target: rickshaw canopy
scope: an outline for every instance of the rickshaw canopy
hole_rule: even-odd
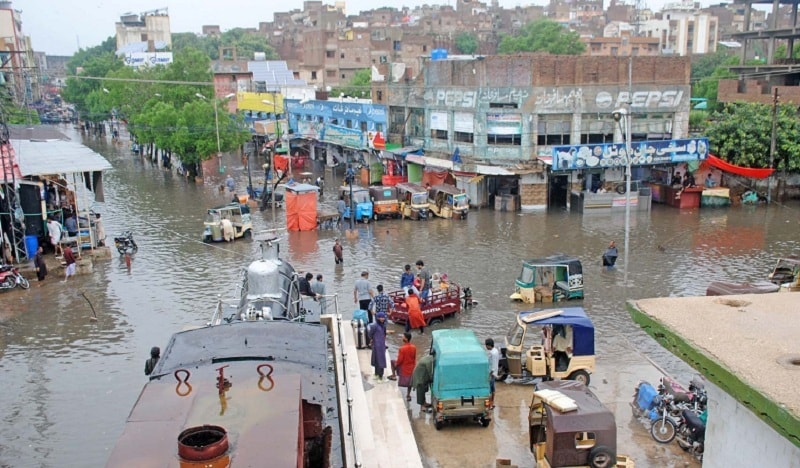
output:
[[[536,258],[524,261],[523,268],[528,267],[534,268],[538,266],[565,266],[568,270],[570,276],[578,274],[582,274],[582,266],[580,261],[577,257],[569,256],[564,254],[558,253],[546,257]]]
[[[573,355],[578,356],[589,356],[595,354],[594,345],[594,325],[582,307],[568,307],[570,308],[552,309],[535,309],[528,311],[519,312],[519,319],[523,324],[540,326],[547,325],[571,325],[573,330]],[[547,314],[540,319],[536,319],[536,314]]]
[[[563,448],[575,450],[574,432],[595,432],[597,443],[611,447],[616,447],[616,424],[614,414],[602,404],[598,398],[583,383],[567,380],[542,381],[536,385],[534,396],[546,401],[555,394],[559,394],[574,401],[576,409],[569,411],[558,411],[555,407],[548,406],[548,426],[554,430],[553,441],[560,447],[553,447],[553,452],[558,452],[564,443]],[[564,434],[563,441],[558,435]]]
[[[465,395],[465,391],[474,392],[484,390],[486,395],[490,394],[488,377],[489,373],[489,362],[487,353],[472,330],[463,329],[433,330],[432,341],[432,347],[436,354],[435,360],[434,381],[432,391],[438,399],[444,399],[459,398]]]

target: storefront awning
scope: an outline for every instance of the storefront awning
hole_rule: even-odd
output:
[[[496,166],[480,165],[476,165],[476,172],[481,175],[500,176],[515,176],[516,174],[504,168]]]
[[[88,172],[101,171],[111,169],[111,164],[102,156],[91,149],[79,143],[61,140],[38,141],[22,140],[11,140],[20,168],[20,172],[25,176]]]

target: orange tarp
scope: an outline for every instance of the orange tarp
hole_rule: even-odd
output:
[[[285,199],[287,228],[290,231],[304,231],[315,230],[317,227],[317,191],[296,192],[287,188],[285,195]]]

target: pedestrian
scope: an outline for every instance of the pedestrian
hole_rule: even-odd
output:
[[[359,304],[359,309],[368,311],[369,323],[372,323],[373,319],[373,315],[369,307],[373,297],[374,297],[374,293],[369,282],[369,272],[367,270],[362,271],[360,279],[356,280],[354,288],[354,303]]]
[[[73,253],[71,248],[64,249],[64,259],[66,263],[65,274],[65,279],[61,282],[66,282],[70,276],[74,276],[76,272],[76,260]]]
[[[316,296],[320,304],[321,315],[322,314],[326,313],[326,298],[324,297],[326,293],[326,286],[323,281],[323,274],[317,274],[315,282],[311,284],[312,291]]]
[[[316,297],[315,293],[312,290],[311,285],[311,281],[315,276],[310,272],[299,278],[298,285],[299,293],[304,296]]]
[[[234,192],[235,190],[235,181],[232,176],[229,173],[226,179],[225,184],[228,189],[229,192]]]
[[[150,351],[150,358],[146,362],[144,371],[146,375],[150,375],[156,366],[160,358],[160,347],[152,347]]]
[[[78,224],[77,217],[74,211],[69,214],[64,223],[68,236],[72,237],[76,237],[78,234]]]
[[[368,326],[368,336],[370,339],[372,349],[371,364],[374,368],[375,372],[375,379],[379,381],[383,380],[384,369],[386,368],[386,323],[385,325],[386,316],[383,312],[376,315],[375,323]]]
[[[430,386],[433,382],[433,378],[435,358],[435,350],[431,349],[430,354],[418,360],[412,374],[412,380],[411,384],[414,388],[416,392],[416,400],[419,405],[421,410],[430,413],[432,412],[432,405],[427,403],[426,398],[426,394]]]
[[[404,292],[407,297],[408,294],[408,289],[412,287],[414,282],[415,276],[411,270],[411,266],[407,263],[404,267],[404,270],[401,276],[401,280],[400,285],[401,288]]]
[[[376,315],[381,312],[389,316],[389,313],[395,311],[395,307],[394,302],[391,297],[384,293],[384,288],[382,284],[379,284],[376,288],[378,294],[374,296],[370,302],[369,308],[375,316]]]
[[[411,343],[412,337],[410,333],[406,332],[402,336],[403,343],[398,352],[397,359],[391,361],[392,375],[387,378],[398,381],[398,387],[406,387],[406,400],[411,402],[411,384],[412,376],[416,363],[416,347]]]
[[[405,300],[407,306],[408,316],[405,327],[405,331],[408,332],[412,329],[419,328],[420,334],[424,334],[424,330],[425,322],[423,314],[421,310],[419,298],[415,294],[414,290],[410,289]]]
[[[488,337],[485,341],[485,346],[488,352],[489,362],[490,366],[489,379],[491,395],[490,402],[490,410],[495,408],[494,402],[495,394],[495,382],[499,372],[499,366],[500,354],[498,349],[494,345],[494,340]]]
[[[615,266],[615,263],[618,257],[618,251],[615,244],[615,241],[611,240],[608,247],[604,253],[602,258],[602,262],[603,266],[606,266],[610,268]]]
[[[42,281],[46,278],[47,272],[47,266],[43,254],[43,247],[39,246],[36,254],[34,258],[34,265],[37,276],[38,281]]]
[[[339,215],[339,224],[341,224],[347,207],[345,202],[344,199],[344,195],[341,195],[338,200],[337,203],[337,211]]]
[[[52,217],[48,219],[47,225],[49,237],[50,242],[54,249],[55,256],[58,258],[60,254],[63,255],[63,250],[60,242],[62,237],[63,231],[61,224]]]
[[[418,271],[417,275],[420,280],[420,284],[419,288],[420,294],[420,299],[423,304],[426,302],[430,293],[431,283],[431,275],[428,269],[425,268],[423,260],[419,259],[421,260],[417,260],[416,264]]]
[[[340,243],[338,238],[336,238],[335,243],[332,250],[333,250],[335,260],[335,264],[342,264],[343,262],[343,247]]]

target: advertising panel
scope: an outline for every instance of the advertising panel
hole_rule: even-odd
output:
[[[470,113],[458,112],[454,112],[454,131],[458,132],[469,133],[474,133],[474,114]]]
[[[654,165],[706,160],[709,153],[709,144],[707,138],[654,141],[639,141],[631,144],[631,166]],[[553,170],[570,170],[591,168],[624,167],[626,163],[627,152],[625,143],[614,143],[612,144],[599,144],[558,146],[552,147]]]
[[[430,122],[430,128],[433,130],[448,130],[448,113],[440,111],[431,111]]]
[[[491,135],[518,135],[522,134],[522,116],[518,114],[501,113],[503,114],[487,114],[487,133]]]

